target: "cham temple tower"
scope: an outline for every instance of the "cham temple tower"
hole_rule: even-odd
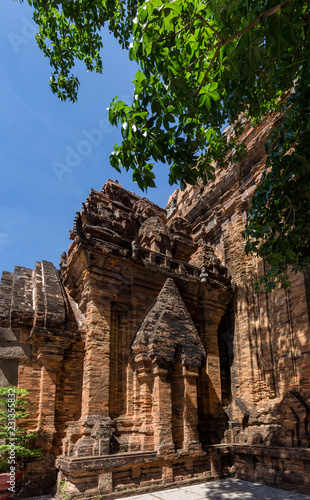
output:
[[[37,262],[34,270],[16,266],[13,274],[3,271],[0,287],[0,386],[16,385],[29,391],[30,413],[28,428],[38,432],[38,445],[44,450],[40,458],[28,463],[24,478],[22,494],[29,496],[49,491],[57,484],[56,499],[114,498],[121,495],[231,476],[310,494],[310,284],[309,271],[292,276],[292,287],[286,291],[280,288],[269,294],[253,291],[253,281],[265,273],[265,262],[245,254],[242,233],[252,195],[264,169],[264,142],[277,119],[274,115],[254,129],[248,126],[243,134],[249,153],[238,165],[227,164],[207,186],[197,185],[172,194],[165,210],[109,180],[100,192],[92,190],[74,221],[68,253],[62,253],[59,271],[49,262]]]

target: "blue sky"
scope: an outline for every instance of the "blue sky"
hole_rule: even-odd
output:
[[[2,0],[0,12],[0,104],[2,129],[0,136],[0,270],[13,271],[15,265],[33,268],[36,261],[48,260],[58,267],[60,254],[69,247],[68,231],[72,228],[75,213],[80,210],[91,189],[100,190],[108,178],[117,179],[122,186],[145,197],[131,178],[131,173],[118,174],[109,164],[109,155],[115,143],[120,141],[120,134],[118,130],[110,126],[107,120],[107,108],[115,95],[129,101],[134,90],[131,82],[137,69],[134,63],[129,61],[127,52],[121,49],[112,36],[106,35],[104,40],[103,75],[88,73],[80,63],[77,71],[81,84],[77,103],[61,102],[51,91],[48,83],[51,72],[49,63],[37,46],[34,38],[36,26],[32,19],[32,11],[27,2],[23,4],[12,0]],[[167,166],[155,166],[157,189],[149,189],[147,197],[164,208],[173,188],[169,187]]]

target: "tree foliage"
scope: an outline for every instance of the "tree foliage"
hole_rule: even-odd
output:
[[[41,450],[34,447],[34,441],[39,435],[33,432],[28,432],[22,424],[23,419],[27,419],[30,415],[27,411],[28,402],[27,398],[28,392],[24,389],[13,387],[0,387],[0,472],[7,472],[11,470],[10,465],[15,469],[15,465],[21,467],[24,460],[41,456]]]
[[[125,103],[115,98],[109,108],[109,120],[114,125],[121,124],[123,143],[115,146],[110,158],[111,165],[117,169],[132,169],[134,179],[142,189],[155,186],[153,168],[154,162],[159,161],[169,164],[169,184],[180,182],[181,188],[201,180],[205,183],[214,176],[215,165],[223,168],[228,156],[231,162],[241,160],[245,147],[238,139],[243,126],[238,117],[242,114],[255,125],[269,113],[282,112],[281,125],[272,132],[266,145],[268,159],[262,181],[254,195],[245,230],[246,251],[262,256],[269,265],[268,275],[261,280],[269,290],[275,287],[275,282],[280,281],[284,287],[289,285],[287,270],[299,271],[310,263],[309,170],[310,119],[309,114],[309,27],[309,2],[305,0],[80,0],[27,0],[34,8],[34,19],[41,28],[36,40],[54,69],[50,83],[53,91],[62,99],[76,100],[79,80],[71,73],[76,59],[83,60],[88,70],[101,72],[102,27],[106,25],[123,47],[128,49],[130,59],[138,62],[139,68],[134,81],[135,86],[133,103]],[[227,123],[232,124],[234,131],[229,140],[222,131]]]

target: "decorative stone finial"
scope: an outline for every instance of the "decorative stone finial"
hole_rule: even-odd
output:
[[[60,269],[61,270],[65,269],[67,266],[67,254],[64,250],[64,252],[62,252],[60,259],[59,265]]]
[[[172,200],[168,209],[167,210],[167,218],[168,218],[175,212],[177,207],[176,206],[176,201],[174,200]]]
[[[73,228],[73,232],[74,236],[81,235],[82,233],[82,223],[81,216],[80,212],[76,212],[76,216],[74,220]]]
[[[207,280],[208,274],[205,267],[203,266],[201,269],[200,277],[200,281],[202,282],[206,282]]]
[[[136,241],[132,241],[131,245],[132,247],[132,257],[136,259],[138,258],[139,254],[139,246],[137,242]]]

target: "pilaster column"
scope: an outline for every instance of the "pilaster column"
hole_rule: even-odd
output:
[[[198,420],[198,413],[197,390],[198,367],[189,367],[183,366],[184,388],[184,435],[183,448],[187,450],[201,450],[201,445],[199,441],[198,428],[197,430]]]
[[[154,433],[154,448],[159,451],[158,454],[175,452],[174,447],[172,431],[172,409],[171,390],[170,371],[168,367],[161,365],[155,365],[153,368],[154,381],[153,392],[153,411]]]
[[[138,378],[140,386],[140,408],[141,424],[140,431],[142,435],[142,440],[141,444],[142,450],[153,450],[154,448],[153,430],[152,421],[152,389],[153,379],[151,371],[151,366],[148,364],[144,364],[138,367]]]
[[[139,429],[141,423],[140,404],[140,385],[138,379],[138,375],[136,369],[133,372],[133,391],[132,395],[133,407],[133,421],[132,432],[129,441],[129,451],[139,451],[141,448]]]
[[[85,351],[83,373],[82,400],[82,408],[81,417],[78,428],[75,422],[69,424],[65,441],[65,447],[70,455],[77,456],[104,455],[109,454],[110,440],[112,434],[111,421],[109,414],[110,354],[111,303],[111,301],[88,292],[89,300],[87,306],[86,318],[87,326],[85,342]],[[77,434],[81,437],[76,441]],[[74,435],[74,442],[71,441]]]
[[[55,426],[55,405],[56,387],[57,367],[63,356],[54,346],[41,346],[38,351],[38,360],[41,366],[40,385],[39,410],[37,429],[43,434],[43,446],[46,451],[52,446],[53,437],[56,431]]]
[[[100,302],[93,297],[91,297],[88,304],[86,316],[88,325],[86,337],[83,377],[82,408],[82,420],[84,421],[87,417],[96,415],[97,416],[109,417],[109,392],[110,370],[110,338],[111,316],[111,303],[107,300]]]
[[[153,239],[151,241],[151,250],[155,252],[160,253],[160,242],[153,237]]]

